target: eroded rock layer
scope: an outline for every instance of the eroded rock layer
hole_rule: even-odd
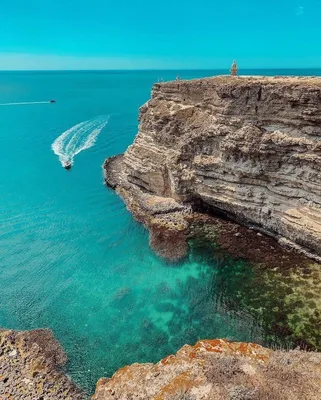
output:
[[[296,351],[287,352],[273,351],[254,344],[229,342],[222,340],[206,340],[198,342],[194,347],[186,345],[174,355],[169,356],[155,364],[134,364],[118,370],[111,379],[103,378],[99,380],[93,400],[226,400],[267,400],[274,399],[291,400],[295,399],[316,400],[321,398],[321,354]]]
[[[183,204],[204,204],[223,211],[231,218],[247,224],[252,224],[288,244],[306,251],[309,256],[321,257],[321,78],[301,78],[231,77],[227,76],[199,80],[167,82],[154,85],[151,99],[140,110],[140,129],[135,141],[122,157],[106,162],[106,179],[117,188],[129,205],[137,204],[149,194],[149,204],[153,206],[153,198],[157,200],[157,208],[148,213],[159,220],[178,225],[180,232],[184,231],[184,225],[177,217]],[[169,210],[163,205],[171,198]],[[162,210],[158,207],[162,203]]]

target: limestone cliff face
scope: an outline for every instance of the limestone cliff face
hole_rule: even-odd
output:
[[[161,198],[170,198],[181,204],[200,202],[225,212],[229,217],[261,228],[276,237],[305,249],[311,254],[321,256],[321,79],[306,78],[226,77],[154,84],[151,100],[141,107],[139,132],[133,144],[128,148],[121,161],[121,169],[114,185]],[[108,181],[110,172],[106,166]]]
[[[321,395],[321,355],[317,353],[308,353],[296,351],[288,352],[272,351],[255,344],[228,342],[224,340],[205,340],[199,342],[194,346],[186,345],[174,355],[170,355],[156,364],[134,364],[118,370],[111,379],[102,378],[98,381],[96,391],[92,400],[218,400],[291,400],[298,399],[319,400]]]

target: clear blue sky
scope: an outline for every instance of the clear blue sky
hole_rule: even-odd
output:
[[[139,0],[2,0],[0,10],[0,69],[92,69],[199,68],[227,68],[235,57],[242,68],[298,67],[321,67],[321,0],[272,0],[265,2],[258,0],[227,0],[223,1],[207,0],[163,0],[159,1]]]

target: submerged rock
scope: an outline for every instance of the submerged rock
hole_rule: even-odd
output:
[[[67,358],[60,345],[56,340],[50,330],[46,329],[37,329],[39,330],[25,331],[0,330],[0,399],[10,399],[15,400],[19,399],[42,400],[81,400],[85,398],[82,392],[70,381],[68,377],[59,372],[59,368],[63,367],[67,360]]]
[[[261,400],[275,399],[290,400],[298,399],[315,400],[321,399],[321,354],[296,351],[285,352],[270,350],[255,344],[229,342],[224,339],[199,341],[194,347],[186,345],[178,351],[176,355],[170,355],[156,364],[135,364],[122,368],[115,373],[111,379],[102,378],[98,381],[95,393],[91,400],[127,400],[131,399],[144,400]]]

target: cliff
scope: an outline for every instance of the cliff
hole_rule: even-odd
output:
[[[118,370],[111,379],[103,378],[99,380],[93,400],[124,400],[128,399],[147,400],[274,400],[292,400],[296,399],[319,400],[321,396],[321,354],[295,351],[285,352],[268,350],[258,345],[247,343],[236,343],[223,340],[207,340],[198,342],[194,347],[186,345],[174,355],[170,355],[156,364],[134,364]]]
[[[300,250],[310,257],[320,260],[321,252],[321,140],[321,78],[255,77],[240,77],[223,76],[205,79],[154,84],[151,100],[141,107],[139,132],[134,142],[122,156],[107,160],[105,164],[106,182],[118,190],[135,216],[151,229],[151,243],[161,254],[173,259],[181,257],[187,251],[183,238],[188,230],[188,216],[192,210],[207,207],[224,213],[228,218],[256,228],[278,239],[282,243]],[[162,247],[165,240],[167,244],[165,251]]]

